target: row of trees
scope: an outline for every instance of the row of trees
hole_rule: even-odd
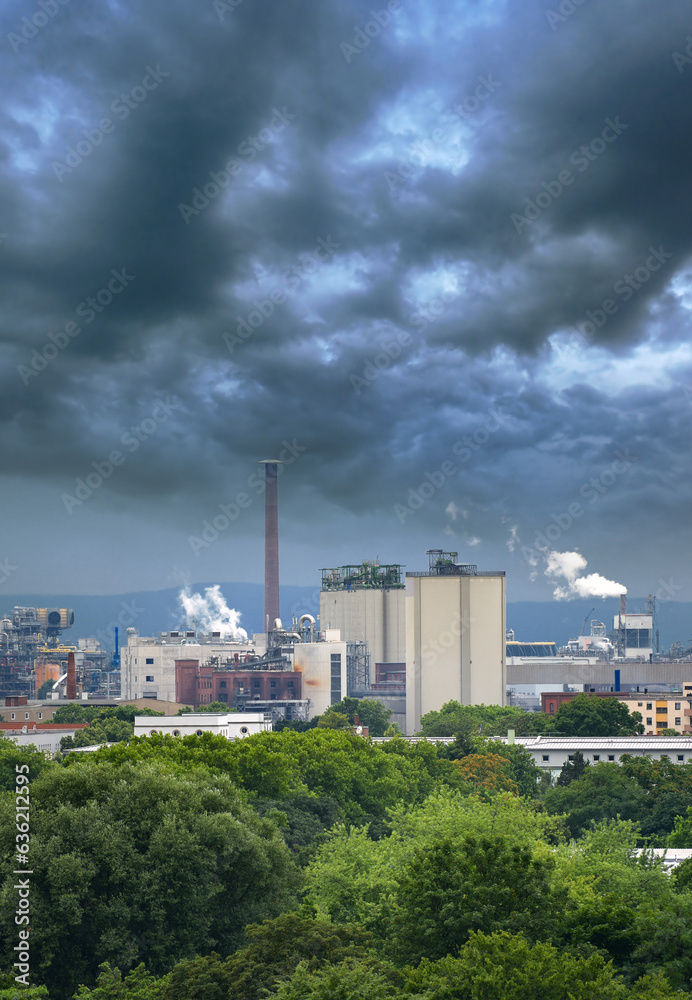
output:
[[[14,999],[11,973],[16,932],[14,781],[16,764],[28,763],[31,780],[31,971],[36,986],[21,995],[61,1000],[253,1000],[272,995],[288,1000],[409,998],[416,1000],[579,1000],[596,997],[666,1000],[689,990],[692,977],[692,865],[684,864],[671,876],[643,847],[651,843],[692,844],[692,766],[637,759],[574,768],[561,784],[551,788],[527,751],[462,728],[451,743],[370,742],[342,727],[322,724],[301,732],[291,728],[232,742],[218,736],[128,738],[93,754],[69,755],[56,762],[0,739],[0,970],[0,1000]],[[505,710],[473,709],[482,725],[506,725]],[[362,707],[345,700],[337,714],[351,719]],[[387,714],[372,723],[386,731]]]
[[[89,723],[89,727],[61,740],[61,751],[107,743],[126,742],[134,735],[134,719],[136,715],[153,716],[163,714],[129,705],[106,707],[70,704],[59,707],[54,714],[53,721],[59,723]],[[357,718],[362,726],[367,727],[371,736],[395,735],[400,732],[397,726],[389,726],[389,717],[393,714],[378,701],[347,698],[332,706],[321,716],[317,716],[308,722],[275,724],[276,731],[287,729],[304,732],[314,728],[350,729]],[[220,702],[214,702],[199,708],[200,712],[226,712],[235,710]],[[192,712],[192,708],[186,707],[179,710],[178,716]]]
[[[456,762],[424,755],[407,744],[389,752],[344,733],[317,730],[306,734],[267,734],[230,746],[244,750],[236,782],[228,778],[229,760],[215,738],[142,740],[46,767],[31,782],[32,821],[31,934],[32,973],[53,998],[159,1000],[262,997],[265,987],[280,997],[458,997],[467,1000],[535,996],[549,971],[542,997],[667,997],[688,986],[692,973],[692,894],[685,879],[671,879],[653,858],[636,854],[636,827],[623,820],[597,825],[573,843],[562,819],[531,799],[491,787],[472,759],[499,755],[476,753]],[[292,848],[288,804],[296,808],[302,797],[324,807],[326,785],[332,786],[334,811],[346,816],[349,795],[375,810],[368,786],[374,780],[388,801],[379,837],[371,827],[343,820],[320,832],[304,854]],[[11,969],[14,925],[13,799],[8,793],[1,804],[0,919],[5,967]],[[237,785],[258,785],[262,767],[271,762],[283,773],[273,807]],[[295,783],[286,783],[285,756],[297,771]],[[182,745],[198,761],[193,763],[178,751]]]
[[[517,736],[545,735],[584,736],[594,737],[636,735],[644,732],[641,713],[630,713],[626,705],[614,698],[597,698],[584,694],[564,703],[555,714],[531,713],[515,707],[478,705],[464,706],[455,701],[448,702],[438,711],[432,711],[421,718],[421,736],[452,736],[481,734],[487,736],[501,736],[507,734],[508,729],[513,729]]]

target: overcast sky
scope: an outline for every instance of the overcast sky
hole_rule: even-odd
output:
[[[259,459],[286,458],[279,484],[282,583],[317,584],[319,568],[375,558],[422,570],[429,547],[457,550],[461,561],[507,571],[510,599],[546,599],[570,582],[547,574],[550,550],[582,554],[563,561],[640,594],[690,600],[690,479],[692,252],[692,10],[684,0],[587,0],[546,9],[544,1],[497,2],[310,0],[148,0],[20,0],[3,8],[0,221],[2,299],[0,421],[4,511],[0,556],[0,592],[111,593],[206,580],[261,581],[263,516]]]

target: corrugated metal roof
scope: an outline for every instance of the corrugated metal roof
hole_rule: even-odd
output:
[[[535,748],[556,749],[586,749],[594,747],[618,749],[623,750],[630,749],[645,750],[685,750],[692,751],[692,737],[665,737],[643,736],[619,737],[562,737],[540,736],[538,737],[516,737],[515,743],[530,749]],[[507,737],[501,737],[502,742],[507,743]]]

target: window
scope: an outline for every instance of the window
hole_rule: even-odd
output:
[[[608,755],[608,760],[612,762],[615,760],[615,756],[611,754],[612,755]]]
[[[219,701],[226,702],[228,701],[228,694],[225,692],[220,692],[218,696]]]
[[[596,754],[593,755],[593,760],[596,762],[600,761],[600,755]]]
[[[271,700],[276,700],[276,693],[272,693],[270,697]]]
[[[544,762],[548,762],[549,760],[549,755],[542,755],[542,759]]]
[[[680,726],[681,724],[681,717],[676,717],[674,720],[674,725],[676,726]]]
[[[134,681],[137,682],[138,678],[136,674],[134,677]]]
[[[684,755],[682,754],[678,754],[677,756],[677,760],[680,762],[684,762]]]
[[[181,731],[176,729],[175,731],[174,729],[172,735],[175,737],[180,737],[181,735]]]
[[[642,707],[643,705],[643,703],[641,702],[639,702],[637,703],[638,707]]]
[[[294,682],[292,681],[288,681],[287,683],[287,687],[289,688],[293,688],[294,684]]]
[[[568,759],[569,761],[573,761],[574,759],[573,755],[568,755]]]
[[[253,685],[255,688],[259,688],[260,686],[260,682],[259,680],[255,680],[253,683]]]
[[[649,712],[652,708],[652,703],[647,703],[646,706],[646,708]]]
[[[223,681],[220,681],[220,687],[221,689],[225,689],[227,685],[226,681],[225,680],[221,680]]]
[[[148,665],[153,665],[154,661],[154,659],[152,658],[146,658],[145,663]]]
[[[154,680],[154,676],[152,675],[146,675],[146,682],[153,682]]]
[[[199,730],[196,730],[195,735],[199,736],[203,735],[203,731],[201,729],[197,729]]]
[[[652,726],[652,718],[650,717],[649,716],[646,720],[646,724],[650,726],[651,724]]]
[[[331,703],[334,704],[341,701],[341,653],[331,653]]]
[[[270,680],[270,687],[274,688],[275,686],[276,688],[276,681],[272,680],[271,682]]]
[[[549,705],[549,712],[550,714],[554,714],[555,709],[554,708],[554,702],[550,702]]]
[[[246,735],[248,732],[248,727],[246,726],[242,726],[240,729],[241,734]]]
[[[41,719],[43,718],[43,713],[41,712],[38,713],[38,718]]]
[[[667,707],[657,707],[656,710],[657,714],[667,714]]]
[[[29,714],[27,711],[25,714],[25,719],[28,720],[29,718]]]
[[[15,720],[16,717],[14,712],[12,712],[11,715],[11,720]]]
[[[674,706],[675,711],[679,711],[681,708],[681,704],[680,702],[676,702]]]

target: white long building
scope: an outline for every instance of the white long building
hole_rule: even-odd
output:
[[[210,713],[185,713],[180,716],[159,717],[149,716],[136,716],[134,723],[134,736],[151,736],[159,734],[181,737],[192,735],[201,735],[205,732],[221,735],[230,740],[244,738],[251,735],[272,730],[272,719],[263,713]]]

